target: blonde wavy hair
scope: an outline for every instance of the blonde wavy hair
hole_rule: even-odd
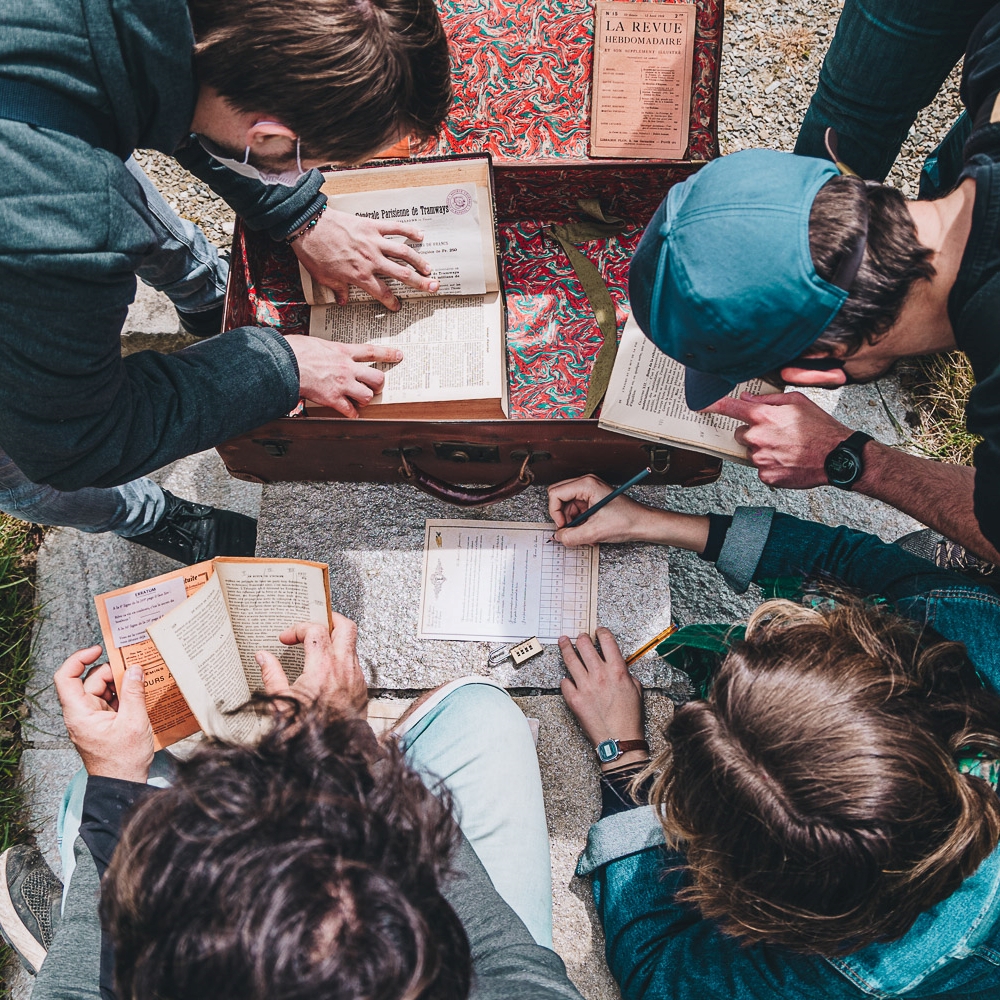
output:
[[[785,600],[766,601],[749,619],[745,640],[736,643],[723,661],[708,698],[680,706],[666,731],[668,746],[649,767],[655,778],[650,795],[671,844],[683,846],[692,883],[680,894],[730,934],[748,942],[769,942],[800,951],[834,956],[904,935],[921,912],[952,894],[996,846],[1000,835],[1000,798],[985,780],[957,770],[959,757],[1000,757],[1000,696],[983,686],[961,643],[950,642],[881,606],[839,593],[833,603],[811,608]]]

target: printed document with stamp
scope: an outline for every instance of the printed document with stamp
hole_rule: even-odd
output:
[[[490,419],[507,416],[506,339],[504,303],[500,287],[490,161],[485,156],[340,170],[327,175],[323,188],[330,209],[373,220],[411,224],[421,229],[424,240],[408,244],[429,261],[441,288],[433,295],[415,290],[390,277],[384,280],[401,301],[402,309],[394,314],[358,288],[351,288],[349,302],[338,306],[333,291],[319,284],[300,266],[304,294],[311,308],[309,335],[344,343],[374,343],[401,348],[404,356],[402,362],[377,365],[385,374],[384,389],[363,412],[366,418]],[[320,408],[307,404],[310,415],[322,412]]]
[[[561,635],[593,634],[597,626],[599,546],[568,547],[548,543],[556,529],[552,523],[458,520],[426,520],[418,638],[426,639],[491,640],[512,642],[535,636],[544,643],[552,643]]]
[[[682,159],[687,148],[690,116],[696,6],[690,3],[614,2],[600,0],[596,3],[591,126],[591,156],[602,157]]]

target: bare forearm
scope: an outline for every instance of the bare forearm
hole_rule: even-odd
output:
[[[1000,554],[982,534],[974,513],[973,498],[976,471],[971,467],[942,463],[910,455],[876,442],[869,442],[865,449],[865,472],[853,490],[880,500],[902,511],[964,546],[984,559],[1000,563]]]
[[[646,508],[644,514],[636,520],[634,540],[671,546],[701,553],[705,548],[708,540],[709,518],[703,515],[693,515],[650,508]]]

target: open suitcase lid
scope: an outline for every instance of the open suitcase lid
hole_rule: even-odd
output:
[[[508,342],[512,416],[523,420],[579,417],[601,336],[592,311],[562,250],[545,235],[546,225],[580,217],[578,199],[598,199],[606,211],[629,221],[621,237],[582,245],[602,273],[615,304],[619,330],[628,314],[627,268],[644,227],[671,185],[684,179],[717,154],[717,89],[722,40],[723,0],[697,0],[689,144],[685,160],[611,159],[588,156],[594,21],[594,0],[437,0],[453,51],[455,103],[438,140],[416,151],[416,157],[487,153],[494,159],[496,205],[508,316]],[[248,324],[272,325],[290,332],[306,332],[308,317],[293,249],[237,224],[227,301],[226,328]]]
[[[635,168],[655,163],[705,161],[718,155],[717,106],[723,20],[723,0],[697,0],[689,145],[682,161],[616,160],[589,157],[594,27],[594,0],[437,0],[451,46],[455,102],[438,143],[420,154],[490,152],[498,169],[529,169],[535,167],[613,166]]]

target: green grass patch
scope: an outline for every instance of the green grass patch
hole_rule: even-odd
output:
[[[942,461],[971,466],[973,452],[981,438],[968,432],[965,425],[965,407],[975,382],[971,367],[964,354],[956,352],[949,354],[929,355],[908,361],[901,369],[901,383],[913,395],[914,413],[910,420],[913,426],[913,443],[929,457]]]
[[[29,655],[32,627],[35,617],[33,577],[35,553],[41,540],[40,528],[0,514],[0,852],[13,844],[29,840],[30,832],[25,825],[25,801],[19,778],[19,765],[21,754],[21,723],[25,688],[29,673]],[[13,956],[8,947],[0,945],[0,973],[9,973]]]

